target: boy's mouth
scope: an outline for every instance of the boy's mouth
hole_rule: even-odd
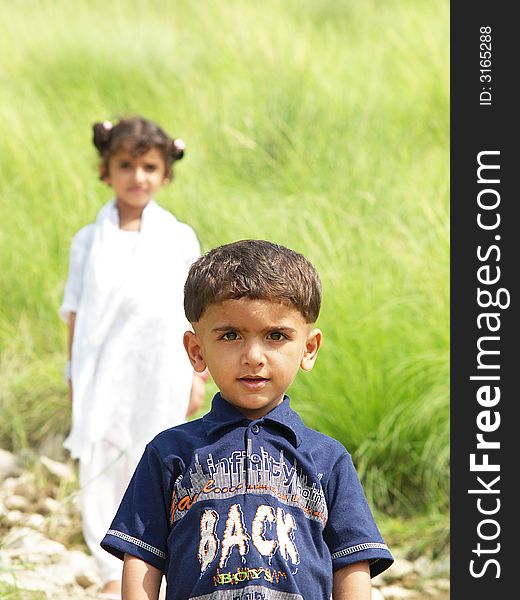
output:
[[[250,389],[258,389],[264,386],[269,380],[268,378],[257,376],[244,376],[237,379],[247,388]]]

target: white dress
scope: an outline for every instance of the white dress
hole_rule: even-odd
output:
[[[122,562],[101,549],[100,542],[108,528],[146,443],[161,431],[185,421],[193,373],[182,343],[182,335],[190,326],[183,314],[183,289],[189,266],[200,255],[200,246],[193,230],[151,200],[143,212],[140,232],[121,231],[116,203],[112,200],[102,208],[94,223],[82,228],[75,236],[71,246],[70,267],[60,314],[66,322],[71,311],[76,313],[72,350],[72,380],[73,388],[72,427],[64,445],[79,462],[83,534],[98,567],[102,582],[120,580]]]
[[[65,443],[73,457],[88,461],[93,443],[104,439],[121,450],[135,450],[138,459],[145,444],[161,431],[185,421],[193,372],[182,343],[183,333],[190,327],[183,314],[183,288],[189,266],[200,255],[200,247],[194,231],[152,200],[143,211],[140,233],[121,231],[115,202],[111,201],[102,208],[95,222],[81,229],[75,236],[71,247],[70,270],[60,314],[66,321],[70,312],[77,312],[72,350],[73,415],[71,431]]]

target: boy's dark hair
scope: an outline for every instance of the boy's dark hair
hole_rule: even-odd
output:
[[[212,249],[196,261],[190,268],[184,289],[184,308],[187,319],[194,324],[199,320],[208,306],[232,299],[244,298],[273,301],[292,306],[298,310],[309,324],[317,320],[321,303],[321,284],[319,276],[315,268],[303,255],[277,244],[263,240],[254,240],[248,239],[235,242]]]
[[[184,154],[184,144],[179,140],[172,139],[158,124],[141,117],[121,118],[114,126],[109,121],[93,123],[93,142],[102,160],[102,168],[100,176],[102,180],[108,177],[108,162],[111,156],[118,152],[124,146],[133,156],[139,156],[156,147],[162,154],[165,164],[165,177],[173,179],[173,162],[182,158]]]

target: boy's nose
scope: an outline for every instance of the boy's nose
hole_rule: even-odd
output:
[[[265,354],[262,345],[258,343],[253,342],[246,345],[244,349],[244,353],[243,358],[245,364],[253,365],[257,366],[265,363]]]

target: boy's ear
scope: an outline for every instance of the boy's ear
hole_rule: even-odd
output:
[[[305,344],[305,348],[300,365],[301,369],[305,371],[310,371],[313,367],[317,358],[317,354],[322,342],[322,333],[320,329],[315,328],[311,332],[308,337]]]
[[[183,343],[189,359],[195,371],[199,373],[203,372],[207,366],[203,354],[201,345],[198,337],[193,331],[185,331],[183,338]]]

